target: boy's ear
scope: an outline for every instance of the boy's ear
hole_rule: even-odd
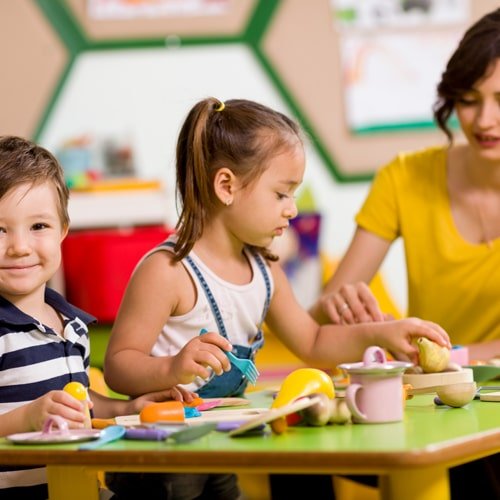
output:
[[[227,206],[231,204],[233,200],[235,189],[236,177],[232,171],[229,168],[223,167],[216,172],[214,179],[214,191],[216,196],[221,202],[223,204]]]
[[[61,242],[65,239],[69,231],[69,225],[64,225],[62,229]]]

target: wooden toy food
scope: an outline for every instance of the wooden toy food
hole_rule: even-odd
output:
[[[458,383],[441,386],[436,389],[437,394],[442,403],[452,407],[460,407],[464,406],[473,400],[477,391],[477,387],[475,382],[465,382],[463,383]]]
[[[423,370],[424,373],[435,373],[444,371],[448,366],[450,359],[450,350],[424,337],[420,337],[415,342],[419,352],[419,364]]]

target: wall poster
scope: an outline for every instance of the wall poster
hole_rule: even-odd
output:
[[[349,129],[356,133],[367,133],[383,130],[426,127],[432,126],[432,108],[436,95],[436,86],[447,61],[467,27],[470,19],[469,0],[331,0],[335,28],[339,33],[346,119]]]

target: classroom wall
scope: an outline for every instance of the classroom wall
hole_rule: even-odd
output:
[[[444,137],[433,128],[402,128],[371,133],[353,133],[347,122],[344,91],[345,75],[341,67],[340,48],[342,32],[334,26],[333,3],[329,0],[221,0],[222,13],[215,15],[189,15],[178,13],[172,16],[139,19],[97,20],[89,17],[85,0],[0,0],[0,54],[4,63],[0,87],[0,132],[32,137],[55,152],[68,139],[85,135],[98,140],[112,137],[132,144],[136,169],[141,177],[162,180],[168,197],[167,223],[173,224],[176,219],[174,199],[174,146],[180,123],[194,102],[211,94],[223,100],[235,97],[255,99],[294,116],[308,133],[306,178],[304,184],[312,191],[317,208],[323,217],[320,249],[335,260],[341,256],[354,230],[353,217],[365,197],[372,173],[398,152],[443,142]],[[383,266],[383,276],[396,303],[404,310],[406,303],[403,254],[400,245],[395,245]],[[499,4],[493,0],[470,1],[470,22]],[[434,35],[433,27],[420,27],[423,39]],[[381,96],[388,89],[380,88]]]

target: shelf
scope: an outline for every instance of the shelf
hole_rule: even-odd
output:
[[[168,222],[169,206],[166,193],[161,190],[118,190],[120,191],[77,192],[71,191],[69,205],[70,225],[71,229],[136,226],[143,225],[165,224]]]

